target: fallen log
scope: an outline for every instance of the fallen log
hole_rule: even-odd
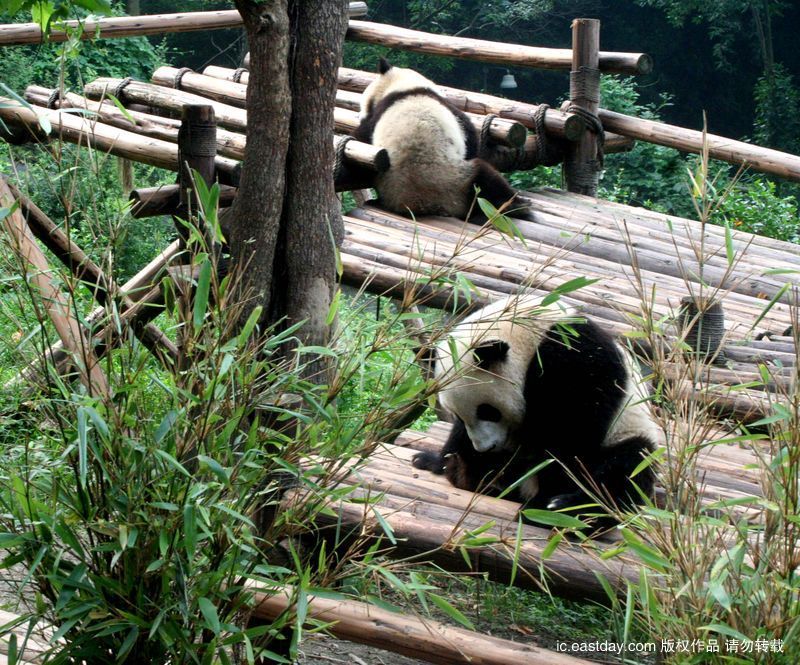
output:
[[[168,66],[163,66],[156,70],[151,77],[151,83],[172,89],[182,90],[200,95],[222,103],[244,108],[246,100],[246,85]],[[489,134],[493,141],[513,147],[522,146],[526,137],[525,127],[517,122],[495,117],[490,123]],[[334,117],[337,131],[351,134],[359,126],[359,117],[354,111],[358,109],[359,104],[349,96],[348,90],[337,95],[337,104]],[[478,131],[482,130],[485,116],[467,113],[472,124]]]
[[[507,665],[511,663],[522,665],[588,665],[588,661],[528,644],[521,644],[460,628],[448,626],[437,621],[397,613],[366,603],[353,600],[335,600],[311,595],[308,599],[307,618],[331,624],[327,629],[335,637],[384,649],[428,662],[449,665],[468,663],[475,665]],[[292,590],[286,588],[276,592],[256,591],[253,617],[271,622],[285,612],[292,610]]]

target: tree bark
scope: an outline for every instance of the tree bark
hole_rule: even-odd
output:
[[[251,74],[252,85],[248,86],[246,106],[249,112],[248,140],[246,144],[238,196],[226,221],[232,262],[242,273],[242,296],[249,298],[251,305],[245,315],[258,304],[264,305],[267,311],[272,290],[273,271],[283,208],[286,180],[285,169],[289,143],[290,120],[292,105],[289,77],[289,29],[288,0],[271,0],[261,3],[250,0],[234,0],[244,22],[253,63]]]
[[[333,180],[334,149],[331,140],[334,131],[333,110],[335,106],[337,74],[347,22],[347,0],[307,2],[300,0],[273,0],[259,4],[251,0],[235,0],[244,21],[250,46],[250,77],[247,92],[248,130],[239,194],[227,221],[233,265],[243,268],[252,303],[264,305],[263,323],[307,321],[297,334],[303,344],[324,345],[328,339],[327,315],[336,280],[335,247],[343,238],[343,225]],[[312,375],[320,368],[312,367],[309,371]]]
[[[305,320],[300,336],[305,344],[326,345],[329,336],[326,319],[334,290],[336,274],[334,242],[340,244],[344,234],[339,202],[334,189],[334,152],[331,137],[334,132],[334,115],[338,69],[347,21],[347,0],[331,0],[320,2],[289,0],[291,33],[290,54],[293,109],[290,132],[292,138],[287,161],[286,200],[281,228],[280,254],[276,258],[271,309],[273,321],[286,314],[289,323]]]

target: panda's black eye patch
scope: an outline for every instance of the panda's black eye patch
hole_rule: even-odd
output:
[[[495,407],[487,403],[482,403],[477,408],[476,413],[476,417],[480,420],[492,422],[499,422],[502,418],[501,412]]]

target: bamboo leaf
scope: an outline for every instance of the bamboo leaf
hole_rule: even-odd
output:
[[[221,628],[216,606],[206,597],[202,597],[198,599],[198,606],[206,622],[206,624],[215,635],[219,634]]]
[[[205,258],[201,264],[194,301],[193,312],[193,321],[195,329],[199,329],[204,320],[208,307],[212,265],[209,258]]]
[[[474,626],[465,615],[445,599],[435,594],[428,594],[428,598],[443,612],[452,619],[471,630],[475,630]]]
[[[524,517],[529,520],[541,524],[563,528],[581,529],[587,527],[586,523],[575,517],[561,513],[539,509],[526,509],[521,511]]]

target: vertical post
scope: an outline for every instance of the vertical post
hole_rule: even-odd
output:
[[[216,179],[215,163],[216,151],[216,125],[213,107],[209,105],[188,105],[183,107],[181,126],[179,130],[178,141],[180,204],[177,216],[188,220],[189,213],[195,208],[197,199],[194,193],[193,177],[192,172],[196,171],[209,187]],[[182,223],[176,220],[176,225],[182,238],[187,240],[187,231]]]
[[[570,74],[570,110],[581,115],[587,123],[589,131],[584,132],[580,140],[572,144],[573,148],[566,160],[564,167],[568,191],[592,196],[596,195],[602,163],[602,127],[597,119],[600,100],[599,46],[600,28],[600,21],[596,19],[575,19],[572,24],[572,70]]]

